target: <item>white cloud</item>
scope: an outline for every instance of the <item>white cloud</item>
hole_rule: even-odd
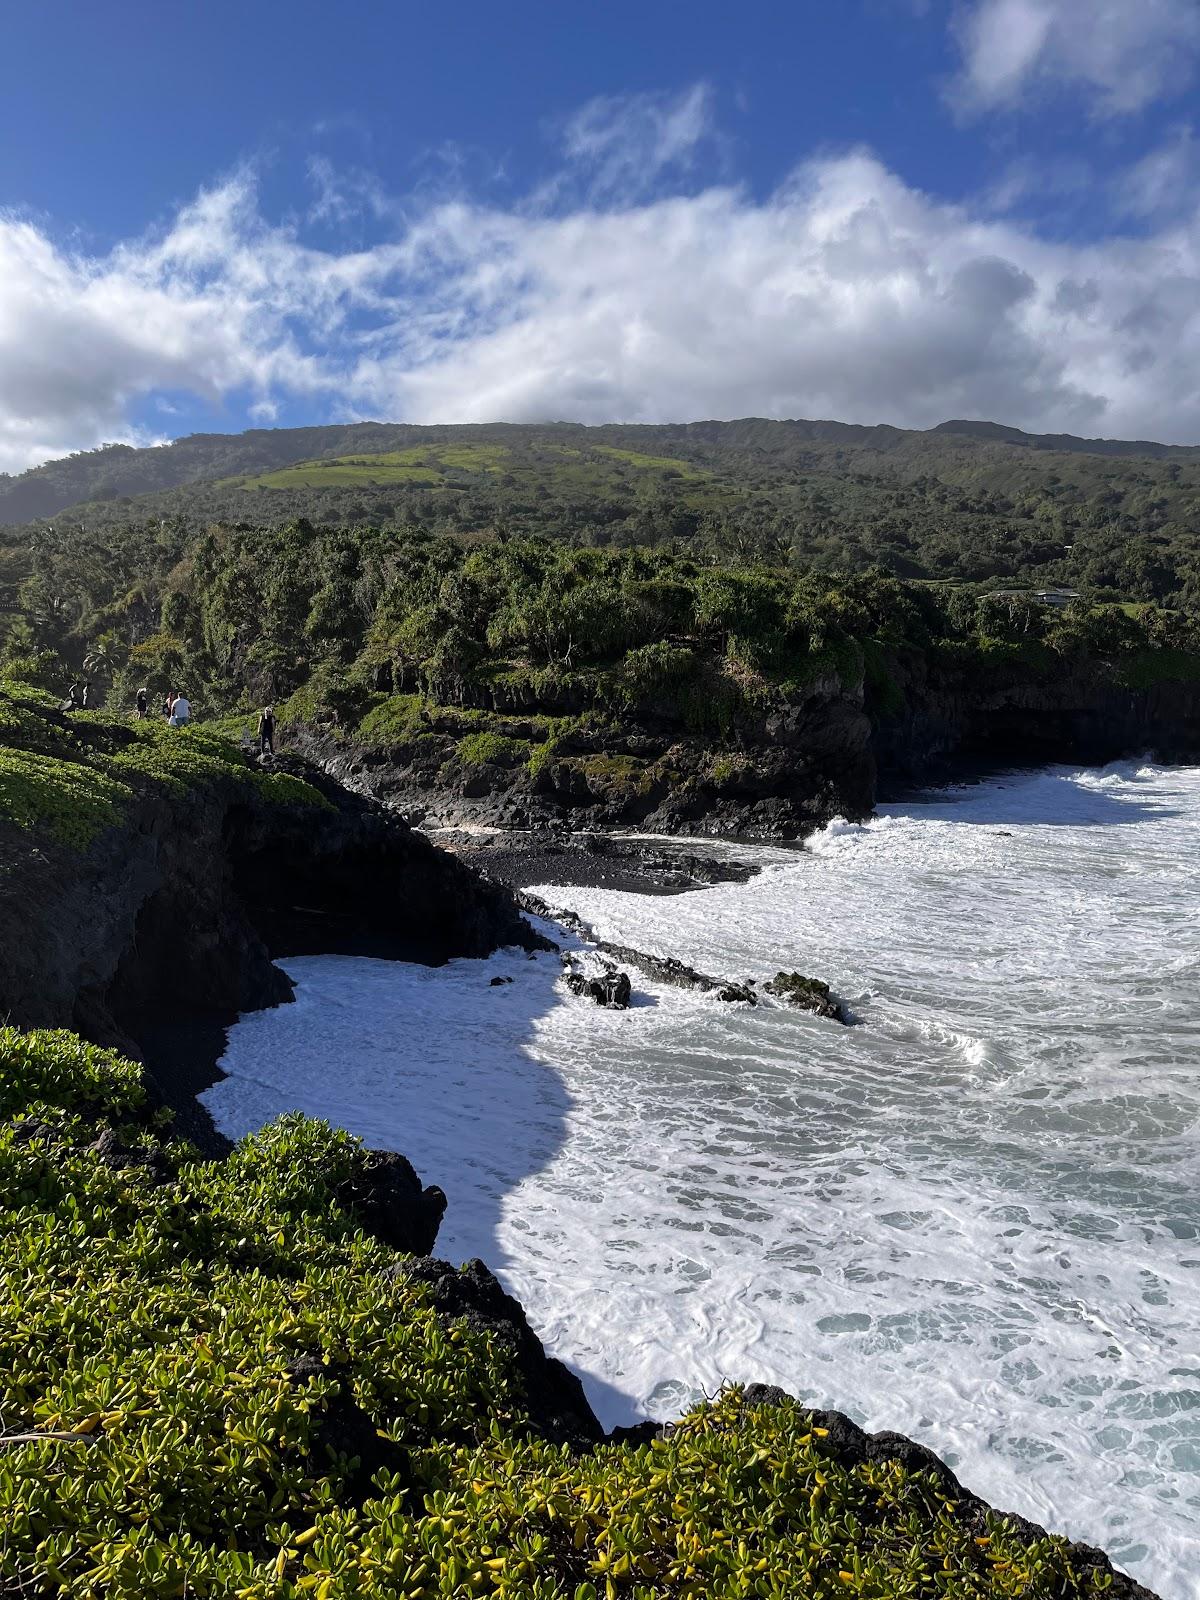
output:
[[[311,220],[343,225],[352,219],[367,213],[378,219],[386,214],[388,207],[387,198],[379,181],[373,174],[361,168],[339,170],[327,156],[315,155],[308,160],[307,176],[316,196],[309,212]]]
[[[1160,145],[1117,176],[1114,185],[1116,206],[1125,215],[1140,218],[1162,218],[1186,214],[1195,204],[1195,197],[1200,191],[1200,147],[1191,128],[1181,125]]]
[[[959,14],[957,30],[964,54],[963,70],[953,92],[959,103],[976,111],[1011,106],[1053,83],[1068,83],[1088,92],[1101,115],[1135,112],[1160,96],[1180,91],[1192,79],[1200,52],[1200,7],[1195,0],[969,0]]]
[[[927,426],[951,416],[986,416],[1029,426],[1200,439],[1200,251],[1195,221],[1148,240],[1077,246],[1047,243],[1021,227],[937,202],[909,188],[866,152],[810,162],[769,203],[757,204],[731,188],[624,210],[533,220],[461,209],[433,215],[409,243],[440,263],[442,295],[427,313],[414,305],[401,330],[384,330],[354,370],[354,388],[373,397],[373,411],[431,419],[619,419],[653,421],[752,414],[821,417]]]
[[[591,171],[594,192],[603,195],[643,195],[651,191],[665,173],[686,171],[692,166],[701,147],[718,141],[712,90],[702,82],[679,94],[636,94],[598,97],[587,103],[564,124],[563,147],[569,162]]]
[[[15,471],[41,458],[130,434],[131,407],[163,393],[189,392],[264,420],[286,401],[316,414],[416,420],[678,420],[758,414],[928,426],[952,416],[986,417],[1036,428],[1200,442],[1200,218],[1195,187],[1145,236],[1056,243],[986,207],[944,204],[910,187],[866,151],[805,162],[779,192],[762,202],[729,185],[627,204],[492,208],[463,199],[437,204],[406,223],[398,206],[390,238],[365,249],[320,248],[260,215],[251,177],[240,173],[183,209],[166,230],[93,260],[63,253],[30,221],[0,216],[0,467]]]

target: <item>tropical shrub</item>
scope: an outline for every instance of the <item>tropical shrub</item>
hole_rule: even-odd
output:
[[[962,1508],[944,1480],[889,1459],[844,1462],[821,1421],[795,1401],[750,1401],[733,1388],[642,1445],[605,1444],[584,1455],[540,1438],[511,1345],[485,1324],[439,1313],[402,1256],[365,1234],[344,1197],[366,1161],[356,1139],[294,1115],[241,1142],[227,1161],[204,1162],[145,1118],[137,1068],[66,1033],[0,1033],[0,1519],[0,1586],[6,1593],[113,1600],[182,1596],[253,1600],[428,1600],[490,1596],[519,1600],[737,1600],[805,1595],[816,1600],[1096,1600],[1110,1585],[1058,1539],[1034,1537],[1001,1517]]]

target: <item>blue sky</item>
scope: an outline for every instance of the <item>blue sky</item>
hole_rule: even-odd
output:
[[[710,415],[821,415],[924,426],[953,415],[984,415],[1025,426],[1200,441],[1200,157],[1194,137],[1200,26],[1197,0],[776,0],[424,5],[344,4],[50,4],[6,15],[7,76],[0,102],[0,471],[116,437],[145,442],[193,430],[374,417],[419,420],[667,420]]]

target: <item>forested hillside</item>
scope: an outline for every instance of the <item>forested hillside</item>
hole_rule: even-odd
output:
[[[322,525],[414,528],[436,534],[537,536],[596,546],[664,545],[695,554],[830,572],[878,565],[899,576],[929,581],[1025,586],[1064,585],[1103,599],[1192,605],[1200,601],[1200,449],[1029,435],[988,423],[954,422],[924,433],[832,423],[750,420],[650,427],[573,425],[427,427],[377,424],[195,436],[158,449],[112,447],[50,463],[18,478],[0,479],[0,524],[9,524],[0,547],[0,584],[19,584],[30,573],[29,550],[82,531],[82,551],[141,543],[148,525],[178,540],[213,523],[282,527],[302,517]]]
[[[1179,449],[1135,456],[1084,442],[1062,451],[991,426],[961,424],[928,433],[755,421],[652,429],[557,427],[313,430],[181,443],[226,477],[11,528],[0,551],[0,665],[59,694],[81,672],[121,710],[143,685],[156,696],[182,686],[204,717],[236,716],[274,702],[286,728],[335,730],[343,748],[373,753],[424,793],[506,790],[520,808],[551,792],[559,803],[649,809],[694,787],[696,812],[796,832],[820,814],[869,810],[873,793],[867,727],[878,757],[920,765],[907,724],[920,721],[940,749],[972,736],[962,706],[989,693],[1021,701],[1028,736],[1052,714],[1075,718],[1050,753],[1108,750],[1096,724],[1113,718],[1112,747],[1191,749],[1190,711],[1128,700],[1157,684],[1192,685],[1200,678],[1200,455]],[[820,728],[776,725],[820,699]],[[1069,708],[1052,688],[1071,684]]]

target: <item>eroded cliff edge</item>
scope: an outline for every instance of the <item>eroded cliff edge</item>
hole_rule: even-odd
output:
[[[326,717],[293,723],[286,732],[293,745],[348,786],[379,799],[421,825],[503,829],[635,829],[653,833],[800,838],[839,816],[862,821],[880,799],[914,784],[944,781],[982,769],[1055,762],[1094,764],[1147,753],[1168,762],[1200,759],[1200,679],[1165,675],[1144,683],[1132,681],[1124,665],[1092,659],[1056,665],[1009,650],[994,657],[898,649],[873,656],[871,672],[830,673],[758,705],[743,701],[721,727],[697,728],[695,706],[648,694],[617,709],[598,709],[575,691],[532,693],[527,687],[485,682],[459,684],[457,705],[437,704],[406,690],[353,728]]]
[[[193,1138],[208,1132],[193,1111],[204,1056],[215,1062],[226,1025],[240,1012],[287,1002],[293,986],[274,958],[318,951],[396,956],[431,963],[537,942],[509,895],[430,843],[397,816],[299,762],[262,775],[225,742],[97,715],[68,718],[34,694],[17,689],[16,702],[0,693],[0,720],[9,712],[0,778],[7,814],[0,817],[0,1015],[23,1027],[61,1026],[147,1061],[165,1099],[185,1114]]]

